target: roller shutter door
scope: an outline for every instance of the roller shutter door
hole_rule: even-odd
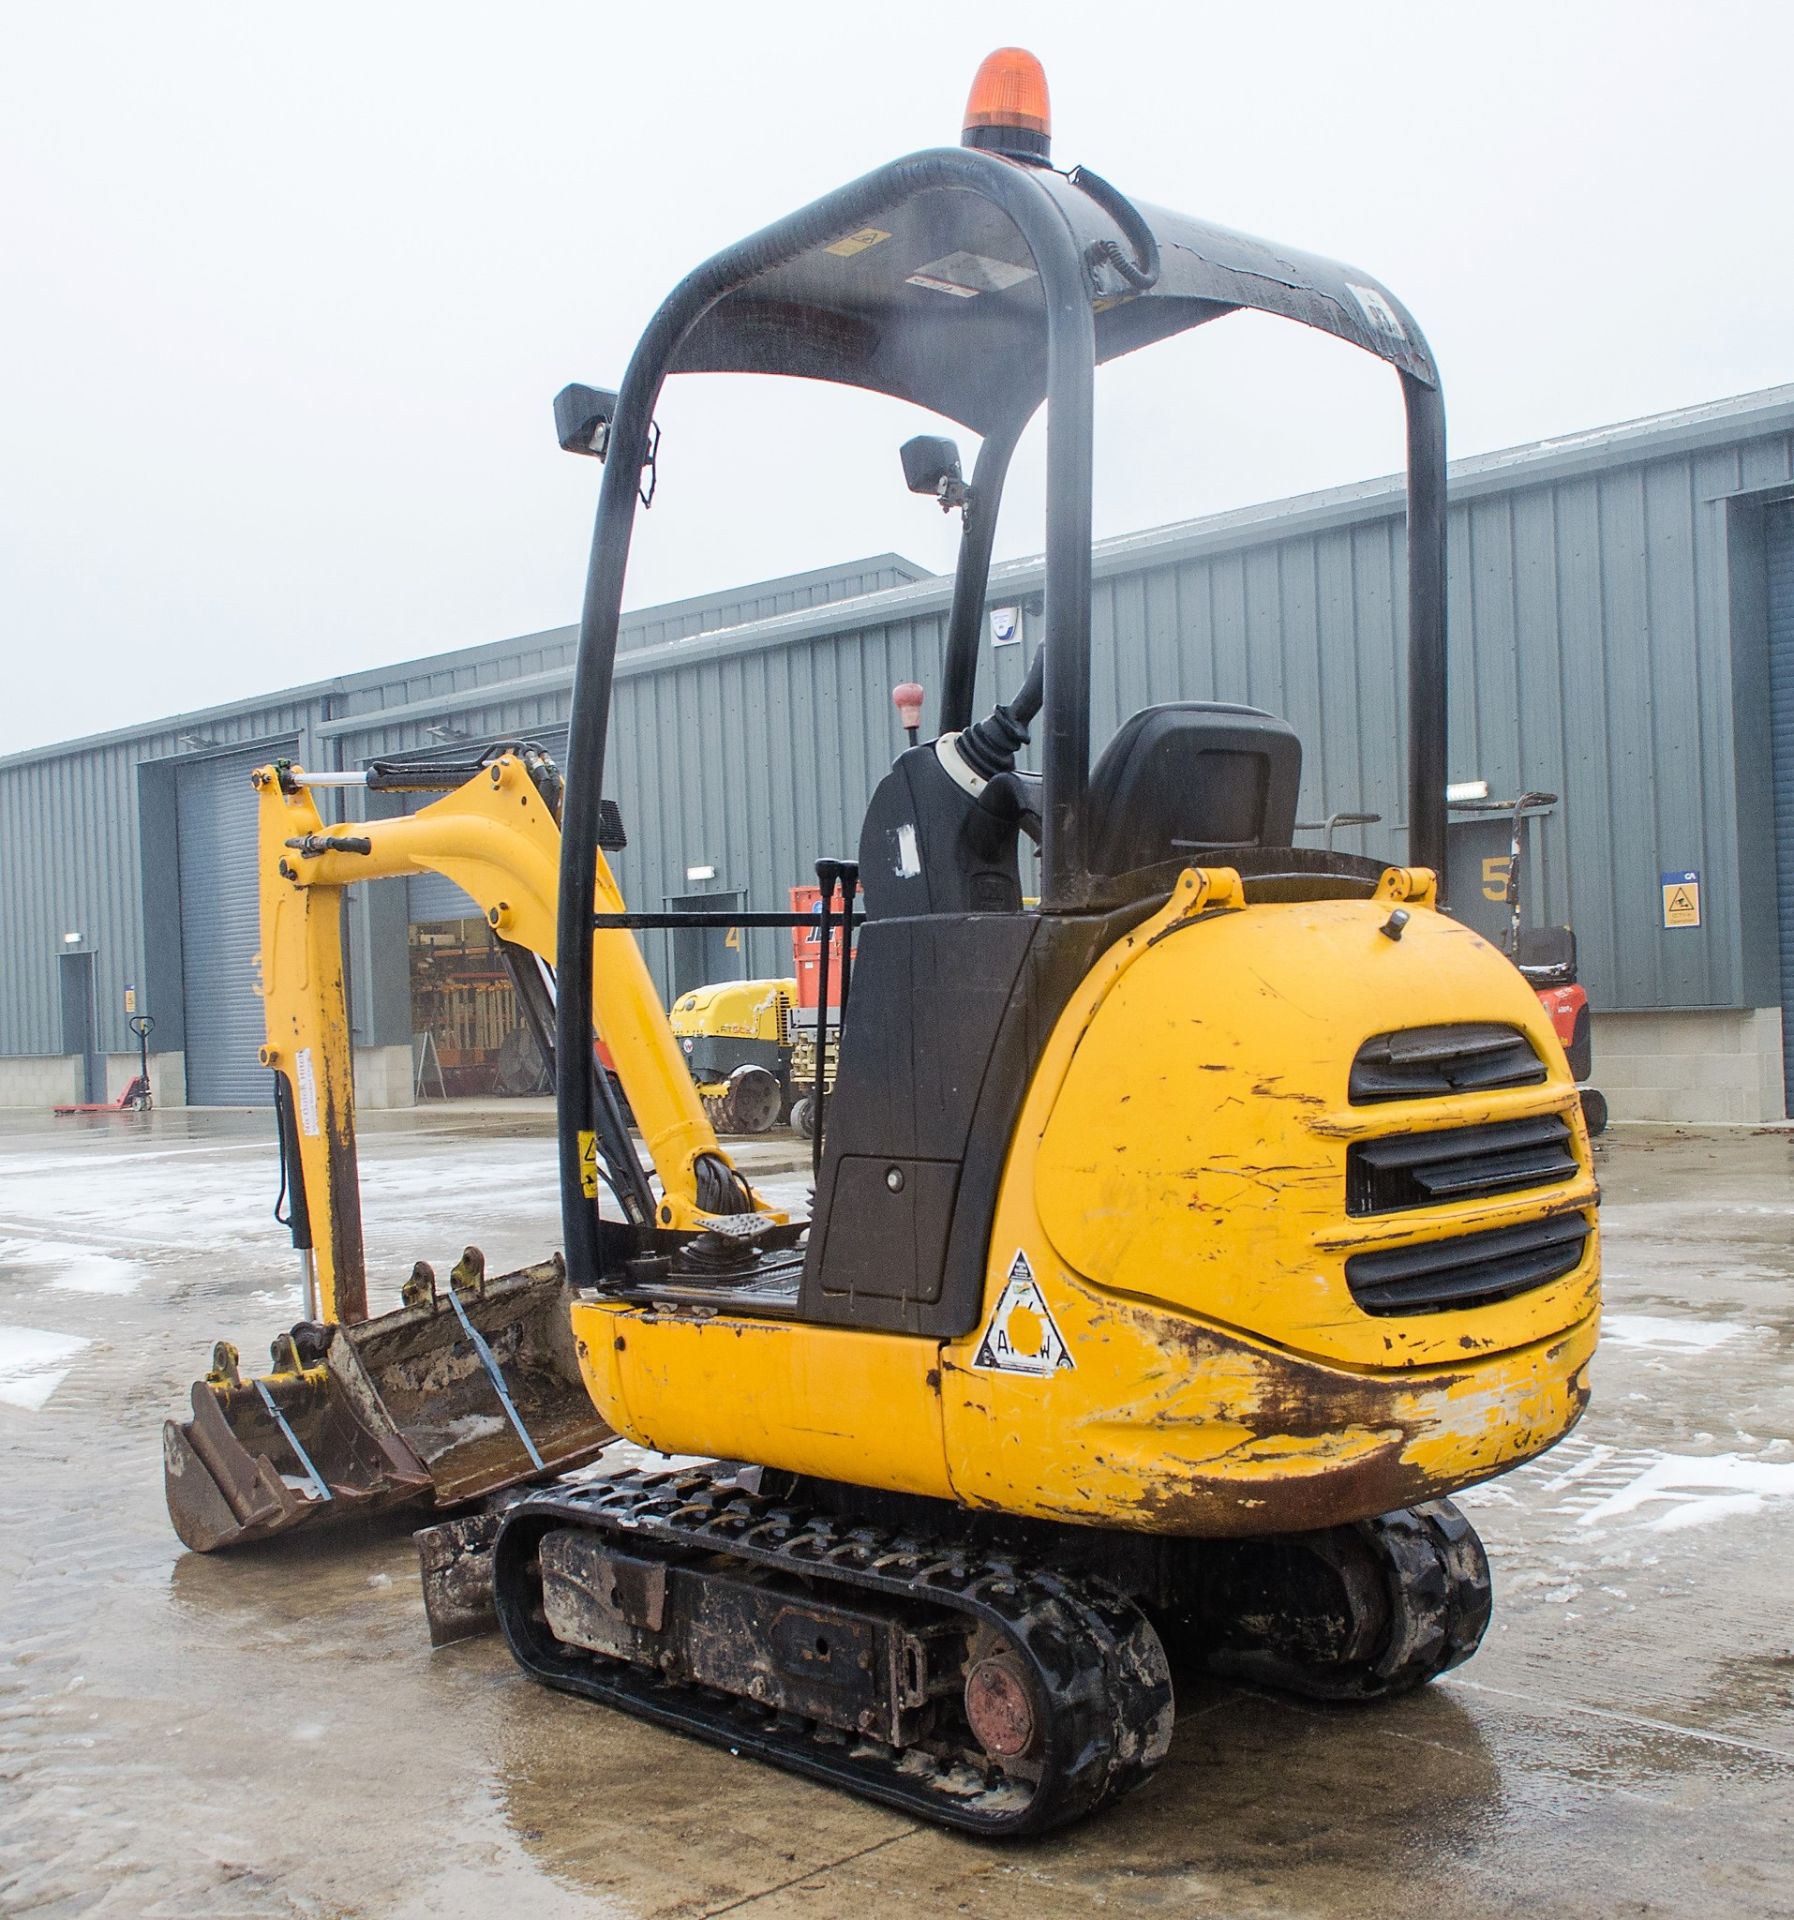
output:
[[[1794,1090],[1794,502],[1770,508],[1767,515],[1769,638],[1772,724],[1774,739],[1774,813],[1777,861],[1785,1090]]]
[[[193,1105],[263,1105],[270,1100],[270,1076],[257,1059],[265,1037],[262,1002],[255,991],[254,963],[259,944],[259,911],[256,873],[257,809],[250,774],[274,754],[266,748],[197,761],[180,769],[176,780],[187,1097]]]
[[[408,920],[415,925],[483,917],[472,898],[445,876],[431,872],[410,874],[406,879]],[[428,796],[415,796],[420,807],[406,810],[415,811],[428,802]]]

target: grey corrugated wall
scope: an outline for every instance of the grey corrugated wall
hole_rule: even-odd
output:
[[[174,723],[72,752],[53,751],[0,763],[0,1054],[55,1054],[61,1042],[57,958],[66,932],[79,932],[95,953],[99,1045],[108,1052],[135,1051],[123,1009],[124,987],[144,981],[139,768],[194,755],[179,739],[188,723]],[[315,703],[290,701],[205,719],[202,735],[211,750],[266,743],[271,751],[306,753]],[[166,841],[148,851],[173,896],[177,850]],[[156,1045],[179,1043],[179,1015],[158,1007]]]
[[[1590,991],[1606,1009],[1745,1005],[1768,974],[1741,912],[1754,838],[1769,833],[1768,796],[1741,779],[1736,737],[1767,699],[1756,664],[1734,656],[1729,506],[1794,482],[1794,396],[1780,395],[1775,430],[1740,436],[1737,420],[1697,418],[1673,433],[1596,436],[1533,460],[1468,461],[1455,470],[1451,522],[1452,778],[1485,779],[1498,797],[1536,786],[1562,795],[1535,842],[1536,911],[1575,923]],[[1204,697],[1263,705],[1288,717],[1307,743],[1301,817],[1359,808],[1385,817],[1360,837],[1365,851],[1402,855],[1405,606],[1400,498],[1387,487],[1107,544],[1098,553],[1093,609],[1093,738],[1099,746],[1130,711],[1153,700]],[[891,593],[845,622],[820,613],[635,656],[620,667],[608,782],[629,822],[626,882],[643,905],[684,889],[687,866],[714,864],[720,886],[745,886],[753,906],[778,906],[818,852],[852,852],[865,799],[898,741],[888,688],[906,676],[939,688],[945,590],[938,583]],[[1659,874],[1691,866],[1704,873],[1704,926],[1662,929]],[[1027,602],[1041,578],[1033,562],[998,570],[991,603]],[[1012,690],[1021,651],[985,649],[985,700],[994,657]],[[755,970],[780,964],[771,936],[755,943]]]
[[[1771,824],[1752,744],[1767,699],[1761,664],[1734,629],[1741,588],[1734,507],[1794,484],[1794,388],[1454,466],[1451,538],[1452,777],[1486,779],[1498,794],[1540,785],[1564,796],[1541,835],[1541,910],[1575,920],[1591,992],[1609,1009],[1743,1005],[1774,967],[1773,928],[1738,898]],[[717,888],[743,886],[756,907],[779,907],[819,852],[852,852],[866,795],[899,741],[888,689],[906,677],[938,690],[947,585],[927,579],[834,607],[894,559],[769,586],[764,598],[811,595],[808,607],[747,612],[753,594],[634,616],[619,670],[608,788],[621,802],[632,844],[618,863],[631,898],[646,907],[687,889],[686,868],[714,864]],[[1401,853],[1404,605],[1400,497],[1388,483],[1376,483],[1101,544],[1095,561],[1093,736],[1099,744],[1134,706],[1177,697],[1252,701],[1286,714],[1308,743],[1302,817],[1358,807],[1386,817],[1362,838],[1366,851]],[[291,732],[316,765],[431,747],[434,713],[468,741],[555,730],[565,719],[570,627],[283,696],[285,700],[0,765],[0,1053],[52,1051],[58,1043],[55,955],[64,929],[91,931],[101,951],[102,1043],[122,1048],[121,986],[140,959],[136,763],[181,752],[175,731],[195,725],[220,746]],[[1689,866],[1705,875],[1705,926],[1668,935],[1660,926],[1658,873]],[[980,700],[1013,690],[1024,650],[986,647]],[[1027,604],[1041,580],[1029,561],[995,570],[990,602]],[[780,935],[755,936],[753,970],[784,967]],[[652,638],[650,616],[703,632]]]
[[[335,766],[343,715],[441,699],[520,678],[568,673],[577,629],[565,627],[164,721],[90,740],[0,759],[0,1055],[52,1054],[61,1044],[58,960],[65,932],[78,931],[96,952],[99,1044],[107,1052],[135,1051],[122,1006],[125,985],[145,986],[158,972],[145,950],[142,865],[143,773],[251,743],[324,767]],[[630,614],[623,640],[630,647],[859,596],[926,576],[912,562],[888,554]],[[521,701],[454,725],[456,733],[530,731],[565,712],[565,695]],[[150,857],[173,898],[177,859],[170,788],[166,822],[152,814]],[[365,753],[439,747],[421,722],[377,734]],[[155,998],[156,1047],[182,1045],[181,1008],[171,990]]]

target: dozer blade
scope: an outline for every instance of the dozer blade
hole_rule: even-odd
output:
[[[487,1281],[479,1250],[470,1248],[440,1293],[428,1266],[418,1263],[400,1309],[352,1326],[302,1327],[274,1342],[275,1372],[261,1379],[239,1379],[230,1350],[192,1391],[193,1417],[164,1428],[165,1484],[170,1517],[183,1543],[200,1553],[410,1504],[452,1509],[586,1464],[614,1437],[592,1407],[580,1377],[568,1319],[569,1292],[561,1258]]]

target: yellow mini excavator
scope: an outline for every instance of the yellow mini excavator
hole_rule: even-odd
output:
[[[453,1509],[588,1462],[612,1436],[583,1389],[568,1324],[569,1291],[561,1258],[490,1278],[478,1248],[469,1246],[441,1286],[428,1263],[416,1263],[394,1311],[368,1317],[340,921],[346,887],[427,870],[453,879],[483,907],[529,1023],[551,1058],[561,775],[540,748],[518,744],[465,763],[378,762],[358,773],[313,773],[283,762],[256,771],[262,984],[267,1039],[260,1058],[272,1071],[288,1226],[299,1253],[304,1319],[273,1342],[271,1373],[245,1379],[235,1349],[220,1342],[209,1375],[193,1386],[191,1418],[164,1427],[165,1486],[171,1519],[186,1545],[204,1552],[403,1504]],[[605,1057],[629,1086],[664,1192],[654,1198],[605,1071],[588,1174],[608,1186],[623,1217],[643,1229],[656,1218],[691,1228],[742,1191],[708,1124],[637,950],[626,934],[593,934],[610,982]],[[412,815],[327,828],[316,802],[321,790],[346,787],[442,795]],[[589,865],[593,906],[621,905],[605,856],[622,842],[608,821]]]
[[[1168,1748],[1174,1658],[1329,1698],[1373,1699],[1416,1686],[1472,1654],[1490,1616],[1487,1560],[1450,1494],[1542,1452],[1579,1418],[1598,1326],[1596,1190],[1574,1083],[1539,1001],[1507,957],[1440,909],[1446,773],[1444,417],[1435,363],[1403,303],[1366,273],[1137,202],[1087,168],[1054,169],[1039,65],[1011,48],[980,70],[960,147],[914,152],[803,208],[698,266],[657,308],[616,392],[570,387],[556,401],[558,438],[604,462],[577,662],[562,833],[556,1015],[563,1222],[579,1368],[605,1422],[643,1446],[749,1464],[543,1488],[508,1508],[493,1547],[492,1598],[514,1656],[539,1681],[982,1836],[1037,1831],[1089,1813],[1150,1776]],[[969,479],[950,440],[924,434],[902,450],[907,483],[962,518],[937,738],[904,750],[869,798],[855,861],[825,862],[823,885],[864,910],[809,1222],[781,1220],[739,1180],[670,1183],[648,1224],[601,1218],[587,1169],[608,1125],[589,1036],[607,1036],[638,1117],[683,1068],[624,1057],[618,1010],[645,1000],[632,934],[663,922],[593,895],[621,592],[665,379],[718,370],[825,380],[909,400],[982,436]],[[1302,750],[1286,724],[1254,708],[1185,701],[1135,712],[1091,759],[1091,446],[1095,366],[1244,309],[1284,316],[1360,348],[1394,372],[1408,419],[1407,692],[1382,745],[1407,757],[1407,842],[1398,863],[1292,846]],[[973,699],[993,534],[1011,450],[1046,407],[1045,644],[1020,695],[974,725]],[[1039,841],[1038,905],[1025,906],[1018,848]],[[1038,719],[1040,773],[1015,764]]]

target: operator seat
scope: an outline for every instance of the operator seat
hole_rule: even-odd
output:
[[[1134,714],[1113,737],[1093,767],[1088,791],[1091,870],[1109,878],[1196,854],[1293,844],[1302,763],[1300,739],[1284,721],[1254,707],[1194,702],[1150,706]]]

